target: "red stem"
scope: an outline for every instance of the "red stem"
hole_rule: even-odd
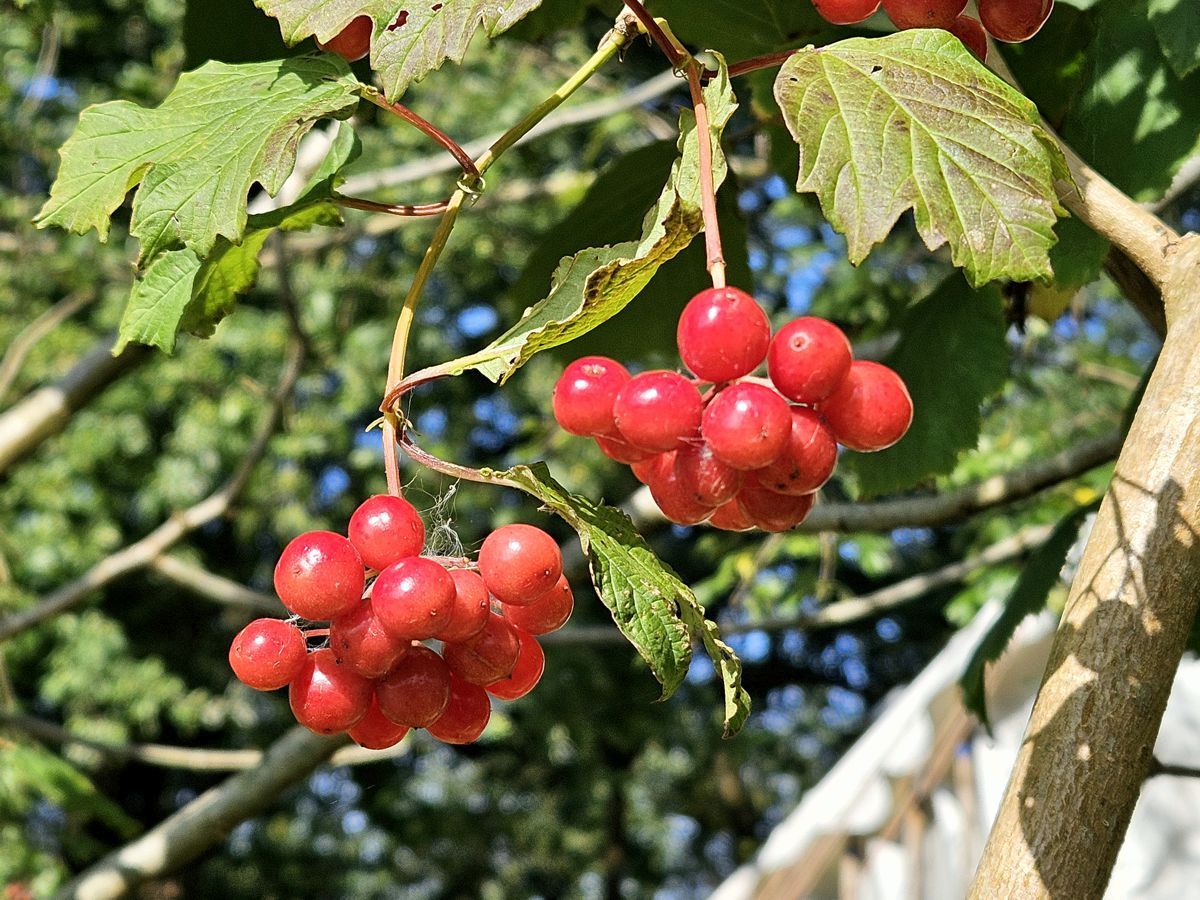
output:
[[[667,57],[674,69],[680,69],[688,57],[676,47],[646,8],[639,0],[625,0],[625,5],[638,19],[651,39],[662,51]]]
[[[364,93],[366,99],[383,109],[388,110],[414,126],[443,147],[452,155],[466,174],[476,180],[481,178],[480,172],[470,155],[455,141],[444,132],[403,104],[391,101],[375,90],[369,90]]]
[[[705,231],[705,241],[707,266],[714,288],[725,288],[725,265],[719,227],[713,171],[712,131],[700,80],[702,69],[699,64],[689,64],[686,70],[695,114],[698,140],[702,209]]]
[[[339,206],[380,213],[406,217],[421,217],[437,215],[445,211],[448,205],[448,200],[441,201],[434,203],[413,205],[407,204],[389,204],[358,198],[339,195],[334,198]]]
[[[798,51],[790,50],[748,59],[731,65],[728,70],[729,77],[737,77],[757,70],[779,66]]]

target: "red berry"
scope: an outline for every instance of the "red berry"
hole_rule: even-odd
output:
[[[767,359],[769,376],[776,389],[787,398],[797,402],[812,405],[828,397],[844,379],[850,367],[852,356],[850,344],[842,330],[829,321],[814,317],[801,317],[782,327],[772,340]]]
[[[677,328],[677,342],[680,355],[685,365],[701,380],[717,383],[729,381],[749,374],[763,362],[770,340],[770,326],[768,318],[754,298],[738,288],[709,288],[698,294],[688,303],[680,317]]]
[[[882,0],[883,9],[898,29],[928,28],[938,28],[947,29],[966,7],[966,0]]]
[[[691,489],[680,481],[677,467],[673,466],[658,471],[648,485],[653,499],[665,517],[676,524],[685,525],[694,525],[705,521],[711,514],[716,505],[700,503],[696,500]]]
[[[566,577],[562,576],[552,589],[525,606],[505,607],[505,617],[515,628],[532,635],[542,635],[558,630],[568,621],[573,610],[573,594]]]
[[[483,688],[451,675],[450,699],[444,713],[433,723],[428,726],[429,733],[442,742],[452,744],[467,744],[476,741],[484,730],[490,718],[491,704],[487,693]]]
[[[582,436],[610,435],[614,431],[613,404],[617,393],[630,379],[630,373],[619,363],[606,357],[592,356],[579,359],[568,365],[554,387],[552,402],[555,417],[561,427],[570,433]]]
[[[251,622],[236,635],[229,650],[229,663],[236,677],[243,683],[256,690],[269,691],[284,687],[296,677],[304,663],[307,653],[305,639],[299,628],[285,621],[267,618],[261,618]]]
[[[387,567],[377,577],[372,590],[372,603],[375,615],[386,630],[397,640],[424,640],[434,636],[450,614],[454,604],[456,591],[454,582],[446,569],[433,560],[420,557],[409,557]]]
[[[694,436],[700,424],[702,405],[700,394],[694,385],[678,373],[660,370],[643,373],[634,377],[619,391],[614,404],[614,419],[622,437],[635,447],[652,452],[666,452],[677,448],[687,439]]]
[[[366,56],[370,50],[370,43],[373,31],[373,22],[369,16],[361,15],[355,18],[336,35],[326,42],[315,41],[320,49],[340,55],[349,62],[353,62]]]
[[[595,440],[602,453],[609,458],[624,464],[632,464],[644,461],[656,455],[652,452],[637,448],[620,438],[597,436]]]
[[[755,476],[761,485],[773,491],[784,494],[801,495],[815,492],[828,481],[837,465],[837,444],[832,433],[813,410],[796,406],[792,411],[792,425],[788,446],[780,457],[769,465],[755,472]]]
[[[974,18],[964,15],[958,17],[946,30],[958,38],[976,57],[982,61],[986,60],[988,48],[987,34],[980,22]]]
[[[751,470],[767,465],[782,453],[788,442],[791,425],[790,410],[786,401],[776,392],[762,385],[751,383],[737,383],[723,390],[714,397],[704,412],[702,434],[716,457],[737,470]]]
[[[740,532],[751,530],[755,525],[746,515],[735,498],[714,511],[708,521],[708,525],[722,530]]]
[[[408,650],[408,642],[398,640],[389,633],[374,614],[372,601],[366,600],[353,610],[338,617],[330,623],[329,644],[339,662],[348,666],[359,675],[372,679],[382,677]]]
[[[979,17],[984,28],[997,40],[1014,43],[1029,40],[1038,32],[1048,19],[1053,9],[1053,0],[979,0],[978,5]]]
[[[390,672],[375,683],[375,691],[381,711],[392,722],[414,728],[427,726],[438,718],[446,708],[450,694],[450,671],[445,661],[433,650],[415,643]]]
[[[351,517],[348,528],[349,539],[358,551],[366,567],[380,571],[405,557],[420,556],[425,540],[425,526],[418,511],[405,499],[389,495],[376,495],[363,502]]]
[[[382,750],[393,746],[398,743],[406,736],[410,729],[406,726],[394,723],[383,714],[376,697],[373,693],[366,713],[358,723],[348,730],[348,734],[358,745],[367,749]]]
[[[479,685],[486,685],[510,676],[515,666],[520,647],[517,631],[504,617],[491,613],[483,629],[475,637],[464,643],[446,643],[443,648],[444,658],[451,671],[464,680]]]
[[[885,449],[900,440],[908,430],[913,416],[913,403],[904,382],[896,372],[881,364],[868,361],[856,361],[842,385],[820,406],[819,410],[838,442],[853,450],[869,452]]]
[[[880,6],[880,0],[812,0],[818,13],[828,22],[838,25],[848,25],[862,22],[874,14]]]
[[[792,496],[780,494],[763,487],[756,480],[748,478],[738,495],[738,502],[743,513],[757,528],[769,532],[782,532],[790,530],[799,524],[806,518],[814,503],[815,495]]]
[[[454,603],[449,614],[439,630],[434,636],[438,639],[447,642],[462,642],[474,637],[485,626],[490,610],[487,589],[482,579],[476,572],[465,569],[450,569],[449,573],[456,587],[456,594]]]
[[[299,535],[287,545],[281,555],[274,572],[274,587],[282,602],[292,612],[308,620],[329,620],[355,607],[361,600],[365,583],[365,574],[360,556],[349,540],[331,532],[315,531]]]
[[[676,451],[662,454],[655,454],[631,465],[631,469],[636,478],[643,484],[647,484],[660,469],[674,465]]]
[[[504,604],[525,605],[552,588],[562,574],[562,556],[557,544],[550,535],[538,528],[523,523],[503,526],[490,534],[484,541],[478,555],[479,571],[489,591]]]
[[[706,442],[686,445],[676,452],[674,464],[677,484],[693,502],[706,507],[715,508],[730,500],[736,495],[742,479],[741,472],[716,457],[711,448]]]
[[[371,697],[372,685],[371,681],[355,673],[348,667],[338,663],[332,650],[325,648],[310,653],[290,686],[289,703],[297,722],[310,730],[322,734],[332,734],[346,730],[360,721],[366,713]]]
[[[543,675],[545,664],[544,652],[535,638],[530,634],[518,631],[520,647],[515,667],[509,677],[493,683],[486,687],[487,692],[501,699],[514,700],[524,696],[532,691]]]

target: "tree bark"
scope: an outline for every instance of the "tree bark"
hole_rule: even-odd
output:
[[[1020,752],[969,896],[977,899],[1042,898],[1093,900],[1102,897],[1143,781],[1151,767],[1153,748],[1173,679],[1200,602],[1200,326],[1200,237],[1188,236],[1173,247],[1163,292],[1169,327],[1164,347],[1120,456],[1074,582]]]

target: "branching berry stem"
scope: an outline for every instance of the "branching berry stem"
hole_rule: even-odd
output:
[[[797,52],[795,49],[756,57],[732,64],[729,68],[728,73],[731,78],[740,76],[757,70],[774,67],[781,65],[789,58]]]
[[[719,226],[713,171],[713,136],[701,82],[703,67],[692,59],[687,66],[687,76],[695,114],[698,140],[702,209],[705,231],[705,242],[707,266],[714,287],[723,288],[726,284],[724,259]]]
[[[689,54],[672,39],[660,24],[649,12],[640,0],[625,0],[625,6],[635,15],[650,38],[661,50],[671,63],[673,69],[680,73],[689,59]]]

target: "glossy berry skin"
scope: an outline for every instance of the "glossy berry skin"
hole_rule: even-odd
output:
[[[679,487],[693,501],[702,506],[714,508],[727,502],[735,496],[741,484],[743,474],[715,456],[710,446],[704,442],[686,445],[675,453],[675,477]]]
[[[355,673],[370,679],[379,678],[392,668],[408,649],[408,642],[398,640],[389,633],[375,615],[371,600],[364,600],[353,610],[333,620],[329,629],[329,645],[339,662],[350,667]]]
[[[806,518],[814,503],[814,495],[792,496],[780,494],[766,489],[752,479],[748,479],[738,496],[738,502],[743,513],[756,527],[765,532],[777,533],[787,531],[798,525]]]
[[[874,14],[880,6],[880,0],[812,0],[818,13],[828,22],[838,25],[848,25],[862,22]]]
[[[701,396],[694,385],[678,373],[667,371],[651,371],[636,376],[618,392],[614,405],[614,418],[621,436],[634,447],[651,452],[666,452],[675,449],[696,434],[700,424],[702,409]]]
[[[467,642],[459,644],[445,644],[443,648],[444,659],[452,672],[460,678],[473,684],[484,686],[510,676],[516,664],[520,646],[518,634],[515,628],[502,616],[491,614],[488,621],[478,635]]]
[[[602,453],[612,460],[629,465],[642,462],[655,456],[654,452],[640,449],[635,447],[619,437],[610,437],[598,436],[594,439]]]
[[[329,620],[354,608],[361,600],[365,582],[365,574],[360,556],[349,540],[331,532],[315,531],[299,535],[287,545],[281,555],[274,572],[274,587],[285,607],[303,618],[315,621]]]
[[[619,363],[606,357],[588,356],[572,362],[558,379],[553,392],[552,404],[555,417],[560,426],[569,433],[581,436],[611,435],[614,431],[613,404],[618,392],[630,379],[630,373]]]
[[[982,25],[977,19],[964,15],[959,17],[946,29],[955,36],[981,61],[986,61],[988,49],[987,34]]]
[[[525,606],[505,607],[505,618],[518,630],[536,636],[550,633],[559,629],[568,621],[573,610],[573,593],[564,574],[552,589]]]
[[[493,531],[484,541],[478,555],[479,572],[488,590],[504,604],[524,605],[552,588],[562,574],[562,556],[557,544],[550,535],[538,528],[524,524],[510,524]]]
[[[362,15],[355,18],[341,31],[327,42],[316,41],[317,45],[322,50],[340,55],[349,62],[353,62],[364,57],[369,53],[373,27],[373,22],[369,16]]]
[[[318,734],[334,734],[351,728],[363,718],[369,705],[372,693],[372,681],[353,672],[348,666],[338,664],[332,650],[325,648],[309,653],[300,671],[290,684],[289,703],[297,722]]]
[[[472,743],[480,737],[490,720],[491,703],[487,693],[482,687],[466,682],[452,675],[449,701],[445,711],[439,719],[427,727],[431,735],[444,743],[460,745]]]
[[[819,410],[838,442],[851,449],[863,452],[872,452],[892,446],[903,437],[912,422],[913,404],[905,384],[898,374],[884,365],[868,361],[856,361],[844,382]]]
[[[680,356],[687,368],[703,381],[717,383],[730,381],[749,374],[763,362],[770,340],[769,319],[752,296],[736,288],[708,288],[696,295],[683,310],[677,325],[677,342]]]
[[[305,639],[299,628],[285,621],[267,618],[261,618],[251,622],[237,634],[230,647],[229,662],[236,677],[243,683],[256,690],[271,691],[287,686],[296,676],[304,664],[307,654]]]
[[[947,29],[966,7],[966,0],[882,0],[883,9],[898,29],[928,28],[938,28]]]
[[[767,359],[769,377],[776,389],[784,396],[796,402],[813,405],[828,397],[839,385],[850,368],[852,357],[851,347],[844,333],[833,323],[817,317],[800,317],[780,329],[772,340]]]
[[[418,511],[403,498],[387,495],[376,495],[363,502],[350,518],[347,536],[358,552],[365,566],[380,571],[403,558],[420,555],[425,542],[425,526]]]
[[[649,484],[650,481],[660,469],[673,466],[676,456],[676,451],[662,454],[655,454],[631,465],[631,469],[636,478],[643,484]]]
[[[450,612],[435,637],[440,640],[448,642],[460,642],[468,640],[478,634],[487,621],[490,611],[490,606],[486,587],[482,579],[476,572],[465,569],[451,569],[449,573],[455,585],[456,595]]]
[[[375,616],[393,638],[401,641],[424,640],[434,636],[450,614],[455,600],[456,588],[453,580],[447,571],[435,561],[420,557],[409,557],[387,567],[377,577],[372,590],[372,604]]]
[[[545,658],[543,650],[534,636],[524,632],[518,632],[520,647],[516,664],[511,675],[486,687],[487,692],[498,698],[506,700],[514,700],[529,694],[540,680],[545,669]]]
[[[983,27],[996,39],[1005,42],[1016,43],[1028,40],[1038,32],[1048,19],[1053,9],[1053,0],[979,0],[978,5],[979,17]]]
[[[677,468],[673,466],[657,472],[648,485],[651,494],[656,504],[667,519],[679,525],[694,525],[705,521],[711,514],[716,505],[705,504],[697,501],[692,490],[680,480]]]
[[[832,433],[815,411],[802,407],[796,407],[791,410],[792,424],[788,446],[776,461],[754,473],[761,485],[775,492],[792,495],[803,495],[815,492],[827,482],[837,465],[837,444]]]
[[[397,724],[415,728],[426,727],[437,719],[445,709],[450,697],[450,671],[444,660],[433,650],[415,643],[390,672],[375,683],[375,693],[381,710],[386,718]]]
[[[782,453],[788,442],[791,426],[790,408],[785,400],[776,392],[760,384],[738,383],[723,390],[711,400],[704,412],[701,433],[716,457],[735,469],[752,470],[767,465]]]
[[[707,522],[710,526],[723,530],[737,532],[749,531],[754,528],[754,523],[748,518],[735,498],[734,499],[715,510]]]
[[[408,733],[410,729],[406,726],[397,724],[385,717],[380,708],[377,697],[373,694],[366,713],[358,723],[348,730],[348,736],[364,749],[383,750],[398,744]]]

